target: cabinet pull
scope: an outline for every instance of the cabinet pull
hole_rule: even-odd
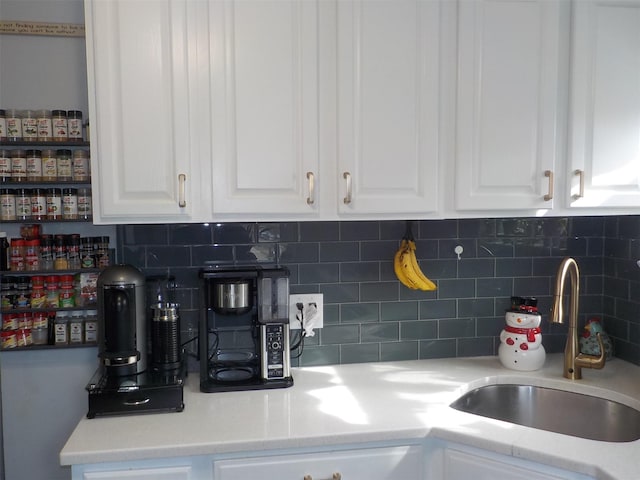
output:
[[[330,480],[341,480],[342,478],[341,474],[336,472],[335,474],[334,472]],[[303,480],[313,480],[313,477],[310,475],[305,475],[303,478]]]
[[[315,178],[313,172],[307,172],[306,177],[308,181],[308,188],[309,194],[306,201],[308,205],[312,205],[314,204],[315,192]]]
[[[351,174],[348,172],[344,172],[343,177],[346,181],[346,195],[343,199],[344,204],[350,204],[352,200],[352,187]]]
[[[178,175],[179,185],[179,202],[178,200],[179,207],[183,208],[186,207],[185,191],[186,175],[184,174],[180,174]]]
[[[574,171],[574,175],[579,176],[579,190],[578,194],[576,194],[572,195],[572,198],[576,200],[584,197],[584,171],[579,169],[578,169]]]
[[[545,177],[549,178],[548,187],[548,193],[542,198],[546,201],[549,201],[553,199],[554,191],[554,179],[553,181],[554,176],[552,171],[547,169],[544,173]]]

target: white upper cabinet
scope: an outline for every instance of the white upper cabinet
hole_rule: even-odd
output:
[[[193,161],[195,154],[190,129],[194,123],[191,105],[195,91],[190,75],[194,55],[190,11],[194,2],[184,0],[106,1],[87,1],[85,5],[86,20],[90,118],[93,132],[91,150],[95,223],[186,221],[193,219],[196,196],[194,189],[198,172],[194,170]]]
[[[267,218],[271,215],[292,215],[296,217],[316,217],[318,213],[318,188],[320,172],[318,144],[319,102],[318,82],[319,70],[318,2],[290,0],[244,0],[240,1],[211,1],[209,5],[210,15],[211,80],[211,129],[209,133],[212,152],[212,206],[214,217],[250,214],[256,218]]]
[[[570,168],[568,181],[571,207],[640,207],[640,1],[630,1],[580,0],[574,4],[571,89],[569,158]]]
[[[438,209],[439,119],[440,32],[442,28],[440,20],[441,2],[417,0],[380,0],[376,1],[337,1],[337,145],[338,165],[337,180],[337,198],[339,211],[342,216],[365,214],[393,214],[397,216],[420,216],[434,212]]]
[[[560,34],[569,28],[568,22],[562,23],[562,9],[569,7],[568,2],[541,0],[460,0],[458,12],[458,52],[455,175],[455,209],[459,211],[487,210],[500,211],[550,209],[555,205],[553,176],[556,166],[560,76]]]

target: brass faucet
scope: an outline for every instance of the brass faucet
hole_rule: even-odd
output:
[[[557,273],[553,304],[551,309],[549,321],[555,323],[563,323],[563,308],[562,304],[564,292],[564,286],[567,273],[569,273],[571,284],[569,311],[569,328],[564,353],[564,367],[563,376],[570,379],[577,380],[582,378],[581,368],[602,369],[605,364],[605,350],[600,333],[597,334],[597,339],[600,349],[600,355],[596,356],[579,353],[579,347],[577,327],[578,321],[579,286],[579,270],[576,262],[572,257],[567,257],[562,260]]]

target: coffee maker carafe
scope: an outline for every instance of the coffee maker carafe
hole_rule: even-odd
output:
[[[145,278],[139,270],[129,265],[114,265],[103,270],[99,276],[97,284],[98,302],[98,330],[99,358],[108,375],[120,376],[138,374],[146,370],[147,366],[147,328],[145,304]]]
[[[289,325],[289,273],[286,268],[253,266],[233,268],[207,268],[200,271],[201,285],[201,315],[199,329],[200,375],[200,389],[204,392],[246,390],[289,387],[294,384],[290,369]]]

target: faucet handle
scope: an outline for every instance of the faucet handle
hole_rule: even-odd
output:
[[[577,366],[584,368],[598,369],[602,369],[605,365],[606,360],[606,356],[605,347],[603,343],[602,337],[600,332],[596,333],[596,337],[600,350],[600,354],[599,356],[583,354],[581,353],[575,358],[575,362]]]

